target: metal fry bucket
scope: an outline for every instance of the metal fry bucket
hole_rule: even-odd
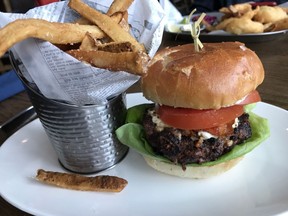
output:
[[[57,154],[60,163],[68,170],[79,173],[95,173],[112,167],[125,157],[128,148],[119,142],[114,132],[119,127],[124,124],[126,113],[126,97],[125,93],[116,96],[108,100],[107,104],[101,105],[97,105],[77,106],[49,99],[45,97],[30,85],[21,74],[18,67],[14,63],[14,67],[23,83],[30,99],[41,122]]]

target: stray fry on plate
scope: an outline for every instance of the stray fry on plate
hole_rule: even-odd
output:
[[[114,176],[102,175],[92,177],[88,177],[76,174],[62,173],[58,172],[46,171],[40,168],[37,172],[36,179],[41,182],[63,188],[68,189],[84,191],[88,191],[109,192],[121,192],[125,188],[128,183],[125,179]]]

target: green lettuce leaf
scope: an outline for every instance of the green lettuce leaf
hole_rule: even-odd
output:
[[[165,162],[170,162],[167,158],[158,155],[154,153],[151,147],[145,138],[145,134],[143,126],[141,124],[145,110],[152,104],[142,104],[129,108],[127,112],[126,123],[122,126],[116,130],[116,134],[121,143],[135,150],[141,154],[152,158],[158,160]],[[266,139],[270,136],[269,124],[268,120],[257,115],[249,111],[250,118],[249,116],[250,123],[252,130],[252,137],[247,140],[243,143],[235,146],[231,151],[225,154],[220,157],[215,161],[207,162],[200,164],[193,163],[186,166],[210,166],[225,162],[244,155],[251,151]],[[250,110],[254,107],[252,105],[251,107],[247,107],[246,111]]]
[[[256,107],[257,103],[251,103],[253,104],[248,104],[244,106],[244,112],[249,113]]]

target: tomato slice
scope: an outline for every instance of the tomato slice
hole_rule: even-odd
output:
[[[243,106],[247,104],[257,102],[261,100],[258,91],[253,91],[237,104],[229,107],[226,107],[216,110],[211,109],[201,110],[186,108],[175,108],[168,106],[162,105],[157,106],[156,110],[161,120],[168,125],[176,128],[188,130],[198,130],[211,128],[226,124],[232,121],[236,118],[243,114],[244,111]]]
[[[205,110],[201,110],[185,108],[175,108],[168,106],[163,105],[157,107],[157,112],[160,118],[164,123],[177,128],[189,130],[193,130],[211,128],[228,122],[243,114],[244,110],[242,105],[238,105],[223,108],[216,110],[210,109]]]
[[[206,129],[205,130],[205,131],[210,133],[216,136],[221,136],[229,134],[232,134],[234,129],[232,126],[235,122],[235,120],[233,120],[225,124],[222,124],[218,126]]]
[[[250,92],[244,99],[236,103],[236,105],[245,105],[261,101],[261,98],[258,91],[257,90],[253,90],[255,91]]]

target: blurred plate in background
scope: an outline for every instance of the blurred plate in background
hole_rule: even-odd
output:
[[[202,29],[202,31],[200,34],[200,40],[203,42],[212,42],[235,41],[239,41],[245,43],[255,43],[269,41],[279,39],[284,37],[288,35],[287,34],[288,30],[275,31],[273,32],[256,33],[237,35],[233,34],[220,30],[221,31],[205,32],[205,29]],[[193,40],[190,32],[188,31],[178,31],[179,27],[179,25],[182,30],[184,25],[168,22],[165,27],[164,34],[166,34],[172,37],[176,40],[180,40],[192,42]],[[223,14],[218,12],[212,12],[210,13],[205,13],[209,16],[215,16],[219,22]],[[196,16],[199,16],[199,14],[195,14],[192,18]],[[184,28],[187,30],[187,27]]]

